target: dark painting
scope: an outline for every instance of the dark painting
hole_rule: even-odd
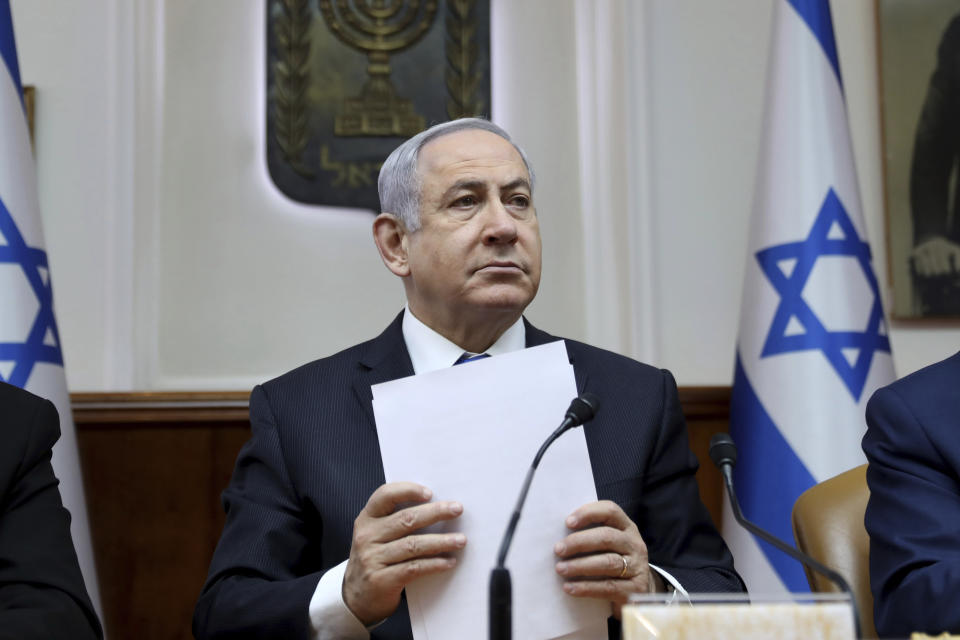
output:
[[[899,319],[960,319],[960,134],[960,0],[878,0],[878,13],[887,224],[889,247],[889,266],[894,295],[893,316]]]

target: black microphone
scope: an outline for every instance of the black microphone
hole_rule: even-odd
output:
[[[599,406],[599,400],[593,393],[585,392],[572,401],[560,426],[550,435],[539,449],[527,474],[514,510],[508,524],[501,543],[495,568],[491,572],[489,587],[489,640],[512,640],[512,594],[510,574],[504,564],[535,471],[548,447],[566,431],[590,421],[594,416]]]
[[[856,597],[853,591],[845,579],[837,572],[829,568],[810,556],[784,542],[745,518],[742,513],[733,485],[732,470],[737,460],[737,447],[728,433],[717,433],[711,438],[709,454],[714,464],[721,472],[734,516],[738,523],[747,530],[804,565],[823,575],[839,586],[841,590],[851,597],[856,637],[861,638],[861,629]]]

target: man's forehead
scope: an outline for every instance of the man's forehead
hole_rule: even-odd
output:
[[[520,170],[520,175],[528,179],[526,167],[521,156],[512,143],[492,132],[478,129],[467,129],[458,131],[435,138],[421,148],[418,159],[418,170],[424,178],[429,173],[467,173],[476,170],[513,167]]]

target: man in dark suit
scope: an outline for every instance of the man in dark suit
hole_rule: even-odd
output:
[[[917,126],[910,175],[910,198],[914,246],[910,256],[912,275],[915,287],[916,313],[923,316],[960,314],[960,200],[954,194],[960,156],[960,20],[959,14],[952,18],[943,35],[938,48],[936,67],[931,77],[928,90]]]
[[[0,640],[77,640],[102,638],[101,628],[88,596],[70,533],[70,515],[62,504],[51,462],[52,447],[60,435],[58,414],[52,403],[11,385],[0,382]]]
[[[404,284],[408,306],[379,337],[298,369],[254,389],[251,398],[252,437],[239,456],[233,480],[223,496],[228,518],[193,620],[197,638],[411,638],[403,588],[413,580],[427,574],[456,570],[456,552],[469,543],[461,533],[420,533],[425,526],[457,518],[466,507],[453,500],[432,500],[431,489],[407,482],[385,483],[371,401],[370,385],[450,366],[472,354],[492,355],[558,340],[524,322],[521,314],[537,292],[540,276],[540,236],[533,200],[533,174],[524,155],[503,130],[484,120],[466,119],[437,126],[403,143],[385,162],[379,178],[382,213],[374,222],[374,239],[384,263]],[[556,567],[568,595],[608,600],[615,619],[630,594],[657,590],[742,591],[729,554],[700,500],[694,476],[698,464],[690,451],[671,374],[580,343],[565,342],[580,391],[586,387],[600,396],[603,408],[585,431],[599,501],[576,509],[565,522],[571,533],[555,545]],[[611,620],[611,635],[618,637],[618,624]]]
[[[862,444],[869,461],[867,478],[871,493],[864,522],[870,537],[870,581],[874,599],[875,625],[880,636],[908,637],[912,631],[960,633],[960,607],[956,606],[960,585],[960,352],[947,359],[925,368],[878,390],[867,405],[868,430]]]

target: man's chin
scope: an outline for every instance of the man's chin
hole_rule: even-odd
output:
[[[535,296],[536,292],[528,289],[521,289],[517,287],[502,285],[488,288],[472,298],[471,305],[478,309],[501,313],[512,313],[521,314]]]

